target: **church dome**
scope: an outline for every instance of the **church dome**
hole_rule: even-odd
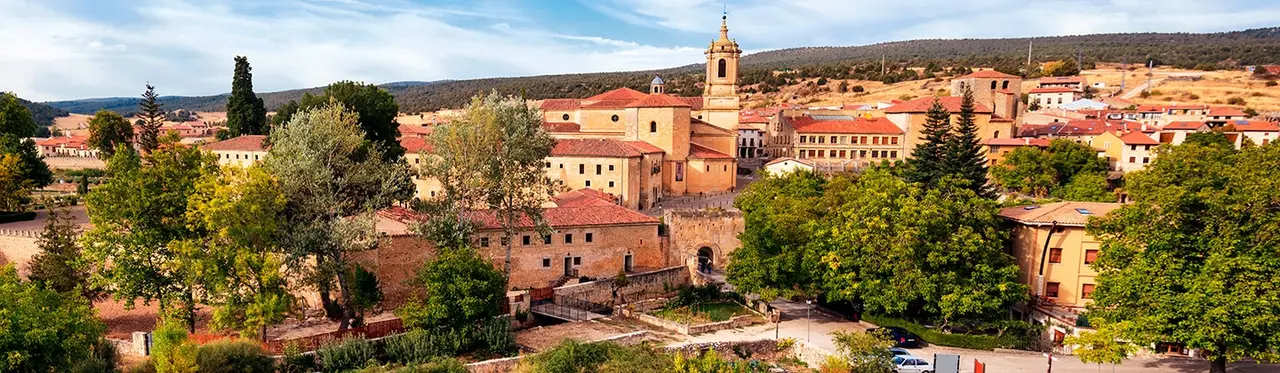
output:
[[[660,85],[664,84],[664,82],[660,77],[655,75],[655,78],[651,81],[651,85]]]

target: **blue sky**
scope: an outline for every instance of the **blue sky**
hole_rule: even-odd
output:
[[[1280,25],[1280,0],[972,0],[800,0],[778,1],[754,0],[260,0],[0,0],[0,88],[37,101],[110,96],[136,96],[148,81],[163,95],[208,95],[229,91],[234,55],[247,55],[254,69],[255,87],[260,92],[317,86],[344,79],[374,82],[451,79],[664,68],[701,62],[703,47],[716,36],[722,7],[728,7],[730,32],[747,52],[802,46],[851,45],[920,38],[985,38],[1116,32],[1214,32]]]

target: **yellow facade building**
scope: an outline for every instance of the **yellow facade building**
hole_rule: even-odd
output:
[[[265,144],[268,136],[262,135],[243,135],[238,137],[212,143],[199,145],[202,150],[209,151],[215,155],[220,166],[233,165],[247,167],[261,160],[266,157],[268,150]]]

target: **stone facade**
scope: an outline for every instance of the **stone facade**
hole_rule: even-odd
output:
[[[696,268],[699,261],[709,260],[711,267],[716,270],[723,270],[729,259],[729,254],[741,246],[738,236],[745,228],[742,212],[735,210],[721,210],[669,209],[664,212],[664,220],[668,227],[670,242],[666,255],[669,259],[668,265],[684,265]]]

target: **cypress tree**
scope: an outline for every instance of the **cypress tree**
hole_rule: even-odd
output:
[[[946,150],[951,128],[950,113],[936,97],[926,116],[926,121],[921,132],[923,142],[916,145],[912,152],[912,157],[908,162],[908,167],[904,175],[908,181],[922,183],[930,185],[939,178],[948,174],[946,167]]]
[[[144,152],[149,153],[159,146],[160,129],[164,122],[165,118],[164,112],[161,105],[157,100],[158,96],[154,93],[154,86],[148,83],[146,89],[139,103],[139,112],[136,114],[141,122],[141,130],[139,134],[138,144]]]
[[[955,133],[948,137],[944,159],[946,174],[956,175],[965,180],[967,188],[975,191],[978,195],[990,197],[990,191],[987,185],[987,172],[986,161],[978,135],[978,130],[975,120],[975,105],[972,90],[964,85],[960,111],[956,124]]]
[[[65,207],[60,206],[50,209],[45,228],[37,242],[40,253],[33,257],[29,265],[30,271],[29,278],[34,282],[40,283],[47,288],[63,293],[76,292],[91,300],[97,299],[101,293],[97,288],[89,285],[90,269],[82,264],[82,251],[77,240],[80,234],[78,226]]]
[[[243,135],[259,135],[266,134],[268,130],[266,123],[266,112],[263,100],[254,93],[253,88],[251,68],[245,56],[236,56],[232,87],[227,107],[227,125],[231,137]]]

